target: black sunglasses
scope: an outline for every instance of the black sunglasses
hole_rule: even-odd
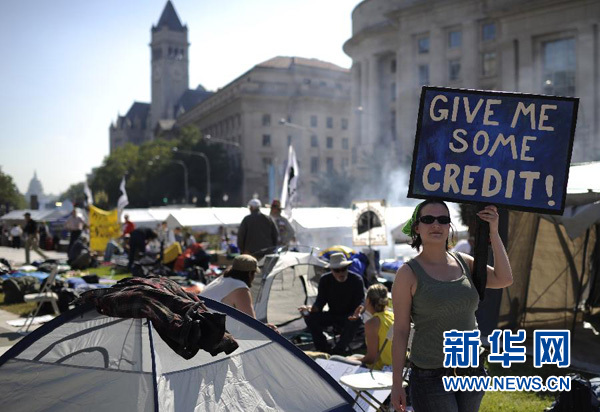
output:
[[[451,220],[449,216],[444,216],[446,215],[438,216],[427,215],[419,217],[419,221],[422,223],[427,224],[433,224],[436,219],[438,223],[443,225],[448,224],[452,221]]]

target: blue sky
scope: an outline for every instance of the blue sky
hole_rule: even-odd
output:
[[[23,194],[35,170],[47,193],[59,194],[73,183],[80,182],[108,153],[108,129],[119,113],[123,115],[134,101],[150,102],[150,29],[158,20],[167,0],[20,0],[0,2],[0,168],[14,179]],[[352,61],[343,53],[342,45],[351,35],[351,12],[361,0],[172,0],[183,25],[188,25],[190,48],[190,89],[200,84],[210,90],[222,87],[258,63],[278,55],[316,58],[349,67]]]

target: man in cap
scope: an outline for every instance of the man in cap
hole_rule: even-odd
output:
[[[238,246],[242,254],[250,254],[259,259],[267,253],[277,245],[279,234],[276,226],[272,219],[260,212],[261,201],[257,199],[251,199],[248,204],[250,214],[242,220],[238,233]]]
[[[312,335],[315,348],[318,351],[341,355],[346,355],[349,351],[348,346],[352,341],[362,322],[358,316],[362,309],[364,300],[364,289],[362,277],[348,271],[351,261],[346,260],[344,253],[335,253],[330,256],[330,262],[326,267],[332,270],[324,274],[319,281],[318,292],[316,300],[312,307],[304,306],[299,308]],[[341,331],[340,339],[332,350],[329,345],[323,332],[325,327],[333,326]],[[329,308],[327,312],[322,311],[326,303]]]
[[[271,205],[270,217],[275,223],[277,227],[279,234],[279,239],[278,244],[282,246],[288,246],[291,242],[295,241],[295,233],[294,229],[290,223],[285,217],[281,215],[281,204],[279,200],[275,199]]]
[[[26,264],[30,264],[30,250],[34,249],[33,250],[46,260],[47,256],[41,251],[38,244],[39,240],[37,222],[31,218],[31,214],[28,212],[24,214],[25,220],[25,226],[23,230],[25,237],[25,256]]]

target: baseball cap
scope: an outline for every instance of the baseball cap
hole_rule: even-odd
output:
[[[258,267],[258,263],[256,259],[252,256],[247,254],[242,254],[235,257],[233,261],[232,268],[234,270],[244,271],[246,272],[255,271],[256,273],[260,273],[260,269]]]
[[[258,208],[261,207],[261,203],[259,199],[251,199],[248,203],[248,207],[254,207]]]

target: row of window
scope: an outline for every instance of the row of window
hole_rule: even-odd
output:
[[[262,114],[262,126],[271,126],[272,122],[271,114]],[[325,120],[325,124],[327,128],[332,129],[334,128],[334,120],[332,116],[327,116]],[[310,127],[318,127],[319,122],[318,121],[318,115],[310,115]],[[349,123],[347,118],[341,118],[340,125],[341,130],[347,130]],[[292,123],[292,116],[288,115],[286,119],[287,123]]]
[[[496,75],[497,60],[496,56],[496,52],[485,52],[481,54],[481,70],[480,74],[485,77],[494,76]],[[457,81],[461,79],[461,59],[448,59],[448,81]],[[426,85],[430,84],[430,79],[429,64],[422,64],[418,66],[418,77],[419,85]],[[395,100],[395,83],[393,85],[393,100]]]
[[[541,89],[544,94],[563,96],[574,96],[576,83],[576,42],[574,38],[564,38],[541,43],[542,73],[541,72],[542,82]],[[481,53],[481,76],[493,76],[497,74],[497,56],[495,51]],[[448,81],[453,82],[461,79],[461,59],[450,59],[448,62]],[[422,64],[418,66],[418,80],[420,85],[425,85],[430,84],[429,64]],[[395,84],[392,82],[392,99],[395,99]]]
[[[447,48],[450,49],[460,48],[462,45],[462,31],[459,29],[452,29],[447,31]],[[486,23],[481,26],[481,41],[486,42],[496,40],[496,23]],[[427,34],[426,36],[421,36],[417,38],[417,50],[418,54],[426,54],[430,52],[430,38]],[[395,60],[392,66],[392,72],[395,72]]]
[[[312,174],[316,174],[320,172],[320,157],[311,157],[311,166],[310,170]],[[335,171],[334,164],[334,159],[331,157],[326,157],[326,173],[332,173]],[[343,170],[347,169],[349,165],[349,158],[341,158],[342,162],[341,166]]]
[[[262,134],[262,147],[271,147],[272,140],[270,134]],[[310,145],[314,148],[319,148],[319,140],[317,135],[311,135],[311,141]],[[334,138],[329,136],[326,139],[326,149],[334,149]],[[345,137],[341,139],[341,148],[345,150],[349,150],[349,139]],[[292,136],[288,136],[288,147],[292,142]]]
[[[311,168],[310,170],[312,174],[316,174],[320,172],[320,157],[311,157]],[[330,157],[325,157],[326,171],[329,173],[333,173],[335,169],[334,166],[334,158]],[[268,172],[270,168],[273,164],[273,159],[269,157],[263,157],[262,159],[263,171]],[[349,165],[349,158],[341,158],[341,164],[342,170],[346,170]],[[299,169],[301,166],[299,163]]]

